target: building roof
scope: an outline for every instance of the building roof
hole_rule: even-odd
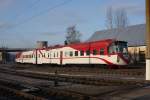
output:
[[[140,25],[136,25],[130,26],[126,28],[118,30],[119,29],[105,30],[97,31],[86,41],[95,41],[105,39],[116,39],[122,41],[127,41],[129,46],[145,45],[145,41],[146,25],[144,24],[138,24]]]

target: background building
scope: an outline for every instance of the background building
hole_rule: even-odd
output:
[[[97,31],[87,40],[89,41],[93,41],[105,39],[115,39],[123,41],[127,41],[128,43],[128,49],[131,56],[131,61],[132,63],[141,62],[145,61],[145,56],[146,46],[145,41],[146,25],[144,24],[138,24],[140,25],[136,25],[130,26],[126,28],[121,29],[117,29],[105,30]]]
[[[47,48],[48,46],[48,42],[46,41],[37,41],[37,45],[36,43],[37,46],[35,47],[40,48]]]
[[[0,52],[0,63],[2,63],[3,57],[2,52]]]
[[[10,55],[10,54],[6,52],[2,52],[4,51],[0,52],[0,63],[5,63],[11,59],[9,59],[10,57],[9,58]]]

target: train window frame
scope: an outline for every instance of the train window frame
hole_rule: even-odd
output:
[[[75,56],[78,56],[79,55],[78,51],[75,51]]]
[[[90,49],[86,50],[86,55],[89,56],[90,54],[90,50],[88,50]]]
[[[96,49],[93,50],[93,55],[97,55],[98,54],[98,50]]]
[[[84,51],[82,49],[80,52],[80,56],[84,56]]]
[[[104,50],[104,48],[100,48],[100,53],[99,51],[100,55],[104,55],[105,48]]]

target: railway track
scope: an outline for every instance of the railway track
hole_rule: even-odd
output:
[[[101,77],[89,76],[73,75],[61,74],[47,73],[43,73],[30,71],[14,70],[13,70],[2,68],[0,71],[1,72],[10,74],[23,76],[28,77],[36,78],[37,79],[48,80],[60,82],[68,82],[80,84],[95,85],[122,85],[131,84],[129,85],[138,84],[149,84],[150,82],[148,81],[143,80],[129,79],[130,78],[126,79],[122,78],[106,77]]]
[[[52,100],[48,97],[50,96],[51,97],[59,97],[59,95],[62,99],[59,98],[59,100],[65,100],[63,99],[72,100],[96,100],[100,99],[101,100],[105,100],[109,95],[109,99],[111,98],[110,96],[118,94],[120,94],[120,92],[124,93],[128,91],[142,87],[145,87],[143,86],[129,86],[126,88],[127,87],[120,89],[122,90],[118,89],[117,90],[115,89],[113,90],[108,92],[104,92],[100,94],[96,95],[89,95],[73,91],[69,91],[60,89],[57,88],[57,89],[53,87],[46,87],[36,86],[34,87],[38,88],[38,92],[36,91],[32,92],[34,91],[28,93],[20,91],[21,89],[22,91],[25,87],[17,84],[21,84],[19,82],[15,82],[11,80],[2,80],[1,78],[0,83],[1,83],[0,88],[4,93],[2,94],[6,94],[7,97],[9,93],[10,98],[12,98],[12,97],[16,99],[27,100],[45,100],[49,99]],[[40,95],[41,97],[38,96]]]
[[[93,67],[95,66],[90,67],[86,67],[82,66],[81,67],[73,66],[70,67],[69,65],[64,67],[59,66],[55,65],[56,66],[48,65],[31,65],[13,64],[15,65],[11,65],[12,67],[10,68],[17,70],[26,70],[37,71],[44,72],[53,73],[57,70],[58,73],[65,74],[72,74],[87,75],[113,75],[126,76],[133,77],[131,76],[138,77],[144,77],[145,75],[145,69],[141,67],[137,68],[132,66],[132,67],[127,68],[123,69],[106,69],[98,67]],[[3,65],[7,67],[9,66]],[[145,65],[140,65],[143,66]]]
[[[50,85],[39,85],[23,82],[22,82],[17,79],[14,80],[16,81],[9,79],[7,79],[3,78],[5,79],[0,79],[0,89],[3,90],[3,93],[0,94],[2,94],[8,98],[14,98],[18,100],[18,99],[25,100],[52,100],[50,99],[59,100],[65,100],[63,99],[72,100],[90,100],[86,98],[94,99],[93,98],[95,97],[91,96],[90,96],[86,94],[73,91],[72,91],[61,89],[58,88]]]
[[[0,79],[0,90],[1,90],[0,94],[3,96],[5,96],[5,99],[9,100],[9,98],[12,99],[17,100],[21,100],[19,99],[24,100],[45,100],[47,99],[37,96],[36,96],[30,93],[27,93],[21,90],[23,90],[27,88],[23,86],[22,87],[19,83],[18,85],[18,82],[15,82],[11,80],[10,82],[10,80]]]
[[[131,89],[138,88],[136,87],[144,86],[150,83],[149,81],[139,80],[133,80],[113,79],[108,77],[104,78],[99,78],[86,76],[78,76],[61,74],[47,73],[34,72],[30,71],[17,70],[5,68],[0,68],[0,73],[3,73],[12,75],[16,75],[24,77],[37,79],[53,81],[61,82],[65,82],[81,84],[92,85],[96,85],[100,86],[102,85],[106,86],[121,85],[127,85],[125,86],[133,85],[137,85],[133,88],[130,88],[130,87],[126,89],[127,88],[123,89],[123,91],[127,91]],[[40,96],[40,98],[45,99],[47,99],[50,95],[50,97],[54,97],[71,98],[71,100],[90,100],[94,99],[97,100],[97,98],[102,98],[99,96],[104,96],[105,98],[105,95],[110,94],[116,93],[116,91],[121,91],[119,90],[115,90],[104,93],[97,95],[88,95],[86,94],[73,91],[70,91],[62,89],[55,88],[54,86],[43,86],[31,84],[27,84],[25,85],[30,85],[30,87],[34,87],[41,91],[30,92],[32,93],[30,94],[29,92],[29,94],[25,92],[25,93],[19,90],[16,91],[16,88],[14,92],[11,92],[12,94],[22,98],[23,97],[27,97],[25,96],[32,98],[32,99]],[[0,84],[0,88],[7,90],[7,92],[12,91],[12,89],[6,89],[12,87],[7,87],[10,85],[5,86],[7,85],[1,86]],[[24,83],[19,83],[15,81],[9,80],[10,83],[16,84],[16,82],[18,87],[21,84],[26,84]],[[14,87],[16,86],[11,85]],[[2,83],[1,80],[0,83]],[[5,82],[4,84],[6,84]],[[19,96],[18,94],[19,92]]]

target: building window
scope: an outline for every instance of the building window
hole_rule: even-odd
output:
[[[83,56],[84,56],[84,51],[80,51],[80,55]]]
[[[104,55],[104,48],[101,48],[100,51],[100,55]]]
[[[75,56],[78,56],[78,51],[75,51]]]
[[[93,55],[97,55],[97,53],[98,53],[96,49],[93,50]]]
[[[73,52],[71,50],[70,52],[70,56],[73,56]]]
[[[38,56],[40,59],[40,54]]]
[[[86,55],[90,55],[90,50],[86,50]]]

